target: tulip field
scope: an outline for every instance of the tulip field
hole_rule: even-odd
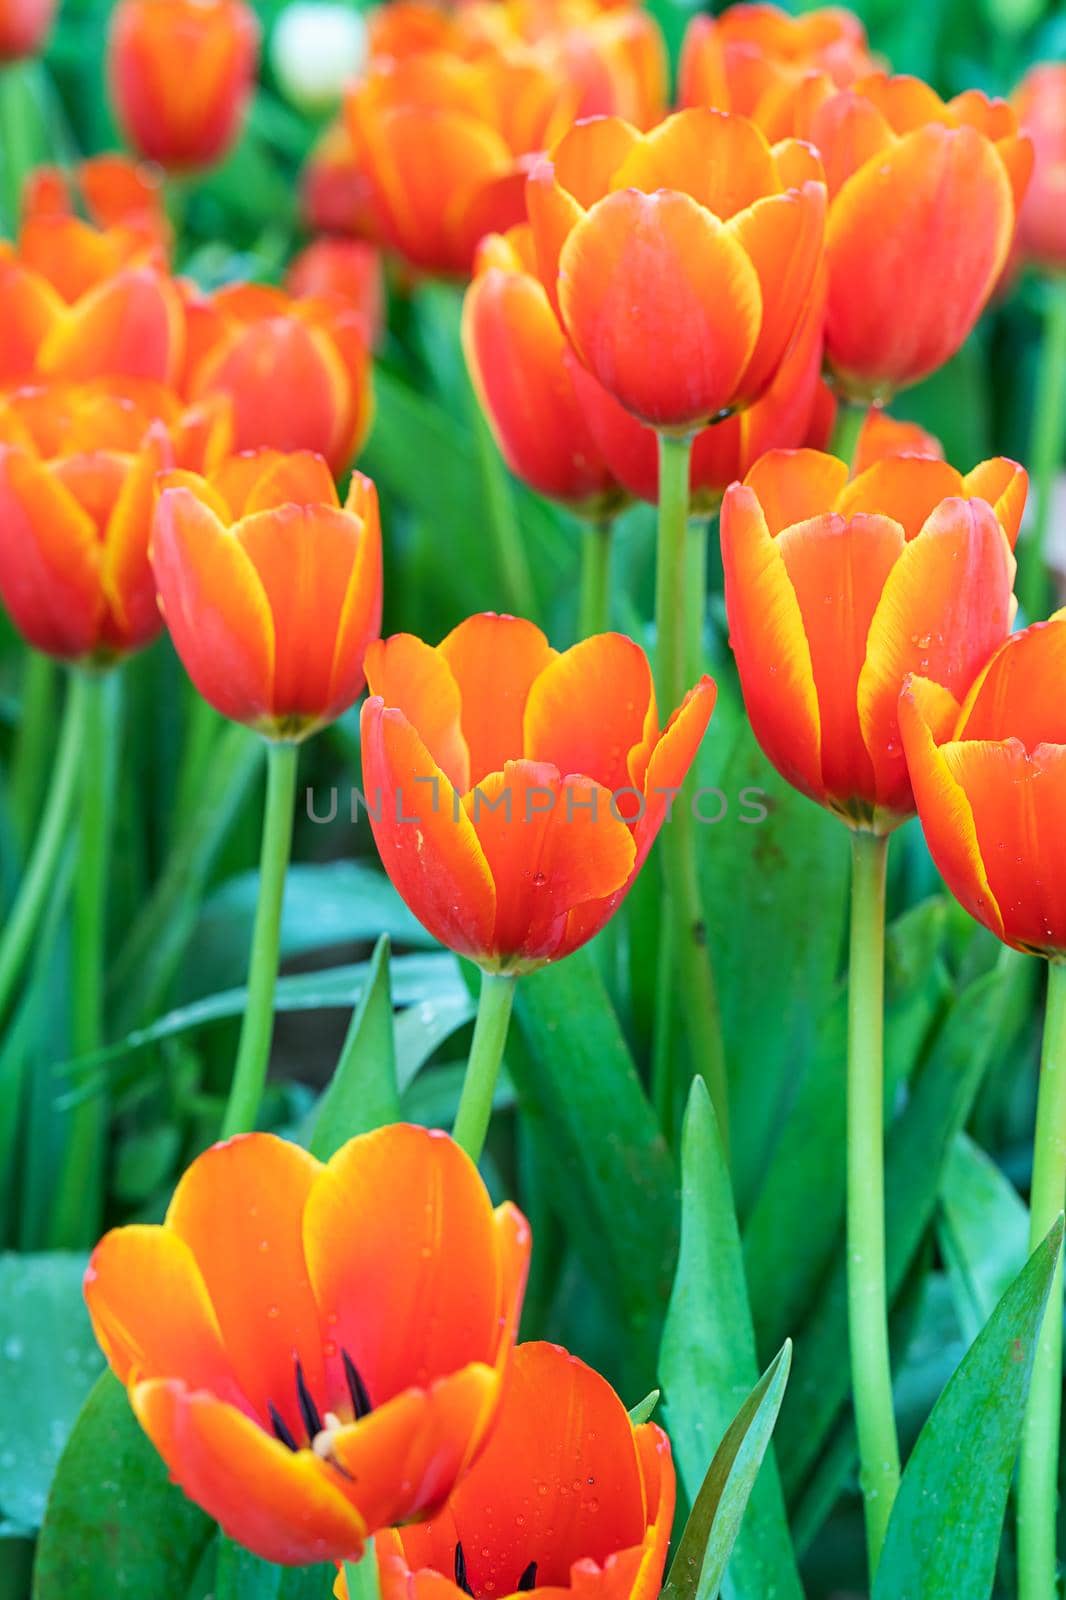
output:
[[[1066,1202],[1066,11],[1061,0],[863,0],[844,6],[613,0],[0,0],[0,1600],[804,1600],[1061,1600],[1066,1580],[1063,1231]]]

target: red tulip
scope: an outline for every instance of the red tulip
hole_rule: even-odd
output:
[[[0,62],[9,62],[39,54],[53,25],[58,0],[0,0]]]
[[[1035,157],[1033,175],[1020,213],[1017,244],[1021,255],[1049,271],[1066,272],[1066,62],[1041,62],[1031,68],[1012,100],[1023,128],[1033,141]]]
[[[286,290],[295,297],[324,298],[335,296],[357,315],[365,345],[371,349],[380,339],[384,321],[384,289],[381,258],[377,249],[368,242],[356,239],[322,238],[309,245],[292,260],[286,275]]]

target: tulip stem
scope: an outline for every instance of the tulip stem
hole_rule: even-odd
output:
[[[847,1115],[847,1274],[850,1353],[870,1575],[875,1574],[900,1477],[900,1462],[893,1407],[887,1312],[884,1197],[884,1073],[883,1050],[885,887],[888,837],[857,830],[852,833],[852,868],[848,1019]]]
[[[1052,552],[1048,549],[1056,475],[1062,462],[1066,432],[1066,274],[1056,276],[1047,283],[1045,315],[1037,381],[1030,452],[1034,491],[1034,514],[1032,531],[1022,548],[1029,553],[1021,574],[1019,597],[1028,618],[1041,618],[1047,608],[1047,566]]]
[[[703,672],[705,603],[707,588],[707,564],[710,518],[705,515],[691,516],[688,523],[686,559],[687,564],[686,587],[688,598],[688,636],[686,640],[686,656],[685,685],[693,683]]]
[[[24,851],[30,847],[45,781],[53,731],[57,680],[57,665],[54,659],[33,649],[27,656],[23,678],[20,714],[12,760],[12,783],[11,816],[16,837]]]
[[[1053,1277],[1033,1367],[1019,1464],[1018,1535],[1019,1600],[1052,1600],[1057,1593],[1056,1557],[1057,1489],[1061,1403],[1063,1304],[1061,1253]],[[1036,1249],[1066,1204],[1066,962],[1059,960],[1049,965],[1047,1004],[1040,1075],[1030,1201],[1030,1250]]]
[[[479,1158],[487,1136],[498,1075],[504,1052],[513,1004],[516,981],[515,975],[483,972],[474,1031],[453,1132],[454,1139],[476,1163]]]
[[[222,1127],[223,1139],[254,1129],[266,1081],[274,1024],[274,999],[278,970],[284,889],[291,848],[295,804],[298,751],[297,745],[278,742],[268,745],[267,792],[261,846],[258,898],[253,932],[246,1005],[234,1073]]]
[[[33,849],[15,901],[6,920],[0,944],[0,1023],[5,1018],[53,883],[61,854],[67,842],[67,830],[76,796],[90,686],[86,675],[77,671],[70,676],[63,719],[48,793]]]
[[[581,544],[580,594],[578,620],[578,636],[579,640],[604,632],[609,627],[610,599],[610,561],[613,525],[610,518],[586,522],[582,527]]]
[[[535,609],[535,598],[530,567],[505,467],[488,424],[471,389],[473,426],[490,533],[494,545],[499,577],[505,602],[516,616],[531,618]]]
[[[103,1006],[106,966],[107,890],[112,830],[119,687],[117,673],[85,674],[87,688],[80,780],[81,792],[72,914],[72,963],[71,1040],[74,1056],[89,1055],[104,1044]],[[72,1111],[64,1160],[60,1170],[51,1213],[49,1241],[51,1248],[74,1249],[92,1245],[98,1236],[103,1206],[103,1180],[107,1122],[107,1098],[102,1090],[80,1101]]]
[[[840,398],[828,451],[848,465],[849,471],[853,469],[860,436],[868,414],[868,408]]]
[[[708,947],[698,870],[694,815],[686,794],[676,796],[665,821],[662,838],[665,891],[663,914],[674,930],[678,971],[677,993],[659,991],[659,1006],[679,1001],[694,1068],[708,1084],[723,1142],[728,1149],[728,1088],[717,991]],[[656,586],[656,678],[660,714],[664,720],[682,703],[693,639],[701,634],[706,590],[693,584],[689,526],[689,481],[692,438],[658,434],[659,473],[659,505]],[[663,1021],[660,1017],[657,1029],[662,1037]]]

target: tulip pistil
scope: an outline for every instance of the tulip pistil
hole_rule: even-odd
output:
[[[454,1562],[454,1581],[457,1587],[472,1599],[476,1600],[475,1592],[470,1582],[467,1570],[465,1555],[461,1541],[455,1545]],[[535,1589],[538,1563],[535,1559],[527,1564],[517,1582],[516,1592],[527,1592]]]

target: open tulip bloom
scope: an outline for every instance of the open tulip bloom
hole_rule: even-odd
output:
[[[746,707],[761,747],[789,782],[841,816],[852,830],[853,856],[849,1006],[847,1182],[850,1345],[871,1571],[875,1570],[899,1479],[899,1455],[893,1414],[884,1269],[883,1128],[884,891],[888,833],[915,809],[899,725],[898,699],[908,673],[923,672],[940,707],[961,699],[1012,625],[1015,564],[1012,551],[1024,505],[1026,474],[1007,459],[984,462],[965,477],[940,460],[916,456],[886,457],[849,482],[847,465],[836,457],[807,450],[769,452],[725,496],[721,524],[727,615]]]
[[[1066,1199],[1066,746],[1066,611],[1007,639],[980,675],[961,706],[938,684],[919,676],[909,678],[899,707],[902,731],[918,812],[930,850],[947,884],[966,909],[1005,943],[1048,958],[1049,980],[1030,1204],[1030,1239],[1039,1243],[1060,1213]],[[1034,1368],[1021,1458],[1018,1518],[1019,1562],[1034,1595],[1054,1588],[1056,1568],[1056,1512],[1062,1370],[1062,1264],[1053,1281]]]
[[[510,1597],[536,1588],[560,1596],[579,1593],[591,1600],[654,1600],[660,1590],[674,1511],[675,1479],[668,1437],[654,1422],[634,1426],[622,1402],[602,1376],[555,1344],[530,1342],[515,1348],[490,1440],[451,1495],[445,1508],[430,1520],[383,1534],[375,1541],[382,1600],[458,1600],[465,1597]],[[348,1586],[342,1574],[336,1585],[337,1600],[348,1600]]]
[[[196,1159],[177,1187],[163,1226],[131,1226],[111,1231],[97,1246],[86,1273],[85,1294],[96,1334],[140,1421],[180,1485],[238,1541],[270,1561],[289,1564],[356,1559],[375,1530],[437,1511],[489,1434],[514,1339],[527,1273],[530,1236],[526,1221],[510,1203],[495,1209],[471,1161],[445,1134],[394,1124],[346,1143],[326,1164],[271,1135],[248,1135],[215,1146]]]
[[[516,617],[481,614],[462,623],[435,648],[408,634],[372,644],[365,659],[370,695],[362,710],[363,783],[372,825],[385,868],[408,905],[437,939],[483,966],[482,1003],[455,1135],[476,1153],[483,1141],[513,997],[513,977],[576,950],[602,928],[627,892],[670,812],[708,724],[715,698],[714,683],[704,676],[660,728],[650,667],[640,646],[617,633],[595,636],[558,655],[538,628]]]

